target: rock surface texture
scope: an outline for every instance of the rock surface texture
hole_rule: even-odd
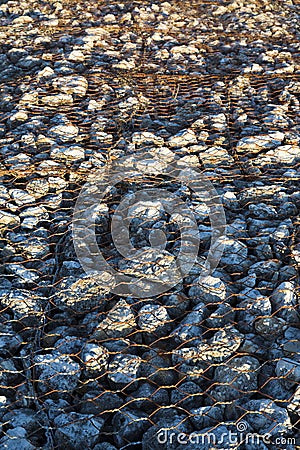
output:
[[[0,448],[24,450],[179,449],[294,450],[299,449],[300,407],[300,47],[300,5],[298,0],[272,1],[268,0],[114,1],[71,0],[65,1],[0,1]],[[80,192],[92,174],[93,182],[86,195],[100,195],[93,207],[83,206],[86,223],[94,219],[94,242],[90,238],[87,225],[74,243],[75,204]],[[226,217],[226,232],[219,236],[218,244],[223,251],[217,267],[206,267],[216,221],[210,219],[218,197]],[[198,183],[208,179],[215,189],[215,198],[171,178],[168,166],[176,163],[184,175],[198,170]],[[134,175],[102,189],[101,176],[116,162],[125,160],[135,167]],[[198,235],[200,243],[191,267],[177,264],[182,244],[190,255]],[[149,189],[164,190],[177,199],[190,216],[180,212],[174,202],[168,210],[162,193],[151,196]],[[244,441],[241,431],[268,437],[254,443]],[[154,289],[159,280],[173,285],[158,294]],[[94,264],[95,247],[109,266]],[[123,276],[120,290],[108,266]],[[182,226],[194,233],[189,239],[181,239]],[[120,224],[126,214],[127,235]],[[229,433],[237,433],[237,442],[233,444]],[[112,234],[113,223],[119,234],[116,240]],[[85,251],[84,259],[78,258],[78,248]],[[210,443],[205,437],[209,434],[215,437]],[[144,279],[152,280],[151,290]],[[137,286],[144,295],[137,296]]]

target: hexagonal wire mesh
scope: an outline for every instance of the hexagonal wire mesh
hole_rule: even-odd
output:
[[[30,2],[1,2],[0,31],[1,46],[0,195],[1,270],[0,287],[0,376],[1,448],[90,449],[137,448],[147,449],[212,448],[260,449],[296,448],[299,429],[300,373],[299,344],[299,161],[300,149],[299,98],[300,90],[299,39],[299,8],[296,2],[181,2],[105,2],[101,1]],[[192,213],[201,239],[194,267],[165,292],[134,297],[132,280],[120,296],[111,290],[108,273],[104,273],[87,257],[84,261],[91,270],[85,273],[72,239],[75,203],[89,177],[125,157],[133,160],[145,152],[151,157],[152,171],[123,179],[109,189],[92,211],[95,241],[108,264],[138,281],[164,275],[169,260],[175,261],[182,243],[180,229],[172,211],[165,211],[157,197],[131,207],[127,225],[130,244],[139,251],[139,259],[122,258],[111,233],[111,223],[123,198],[133,198],[142,189],[158,188],[175,194]],[[223,251],[218,267],[198,280],[211,244],[212,224],[204,197],[156,168],[172,159],[184,167],[197,169],[213,186],[225,210],[227,225]],[[144,257],[153,243],[153,229],[158,240],[156,259]],[[163,245],[160,232],[164,232],[167,240]],[[76,249],[86,243],[83,236]]]

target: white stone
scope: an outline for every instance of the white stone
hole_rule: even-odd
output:
[[[88,83],[85,77],[77,75],[71,75],[69,76],[57,78],[53,80],[53,87],[57,88],[62,92],[66,94],[71,94],[71,95],[75,94],[79,96],[85,96],[88,87]]]
[[[56,147],[52,148],[51,153],[51,158],[58,160],[68,161],[72,162],[77,161],[84,159],[85,155],[84,149],[82,147],[78,146],[72,146],[68,147]]]

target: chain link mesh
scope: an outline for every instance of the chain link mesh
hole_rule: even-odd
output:
[[[299,2],[174,1],[166,2],[34,1],[23,2],[0,2],[0,101],[0,256],[2,262],[0,280],[0,411],[1,427],[0,448],[45,449],[175,449],[295,449],[299,448],[300,361],[299,288],[300,236],[299,232],[300,82],[299,45]],[[73,212],[78,195],[91,173],[125,156],[133,156],[150,151],[158,165],[165,158],[180,158],[186,167],[197,167],[215,187],[225,209],[227,226],[220,266],[199,283],[199,275],[210,246],[211,226],[204,201],[185,187],[160,174],[124,180],[109,190],[95,214],[97,242],[107,262],[119,270],[136,275],[155,269],[142,259],[139,266],[122,265],[110,232],[111,219],[122,198],[143,188],[156,187],[176,193],[196,215],[201,242],[197,260],[189,275],[166,293],[145,299],[126,296],[112,294],[106,277],[83,272],[72,238]],[[132,215],[129,229],[135,248],[148,248],[152,230],[166,227],[169,254],[176,254],[180,245],[180,231],[170,215],[150,205],[144,216]]]

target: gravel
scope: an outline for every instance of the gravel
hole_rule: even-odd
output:
[[[1,448],[17,449],[88,448],[94,450],[128,448],[180,450],[180,433],[204,435],[212,430],[218,441],[213,448],[240,448],[229,441],[229,432],[237,432],[239,421],[244,421],[249,431],[295,441],[256,445],[261,450],[277,448],[295,450],[299,423],[299,319],[299,266],[300,262],[299,205],[300,122],[299,5],[293,0],[282,2],[231,0],[227,2],[127,2],[95,5],[85,0],[62,2],[0,1],[0,386]],[[109,187],[95,208],[85,210],[86,217],[94,216],[97,245],[110,267],[136,280],[118,293],[112,273],[86,257],[84,273],[72,240],[75,201],[88,178],[95,181],[94,170],[108,168],[125,157],[128,165],[135,163],[135,176]],[[112,219],[121,201],[153,187],[174,193],[193,214],[201,241],[194,266],[184,275],[176,261],[182,242],[178,222],[185,219],[175,211],[165,211],[160,197],[129,204],[129,242],[137,250],[134,255],[123,254],[123,243],[118,249],[111,232]],[[199,170],[199,181],[211,180],[226,215],[226,234],[218,236],[217,244],[224,248],[218,267],[203,271],[212,239],[211,214],[216,206],[206,202],[207,195],[172,179],[168,170],[175,162],[186,175],[191,168]],[[170,288],[160,293],[154,292],[158,280]],[[90,251],[84,236],[78,245]],[[188,450],[200,447],[190,441],[184,447]],[[158,443],[158,433],[165,436],[167,443]],[[146,275],[152,282],[150,289],[143,280]],[[143,298],[137,298],[137,285],[143,292]],[[252,450],[251,444],[242,443],[244,450]],[[201,448],[212,448],[206,442]]]

